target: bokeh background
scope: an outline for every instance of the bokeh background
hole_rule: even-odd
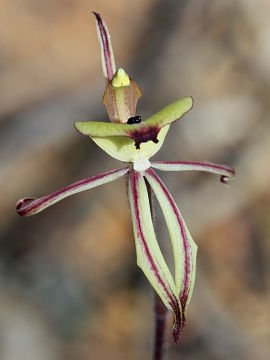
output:
[[[157,159],[184,160],[208,160],[236,166],[237,176],[229,188],[220,184],[217,177],[198,173],[165,173],[161,174],[179,205],[199,248],[196,286],[189,310],[188,322],[179,345],[170,345],[169,359],[245,360],[270,358],[269,340],[270,336],[270,241],[270,122],[270,2],[266,0],[180,0],[118,0],[114,1],[64,0],[1,0],[0,5],[0,181],[1,191],[0,214],[0,360],[123,359],[150,359],[153,327],[152,290],[137,265],[130,217],[123,180],[74,196],[32,218],[21,218],[15,214],[15,202],[23,196],[41,196],[78,179],[117,167],[118,163],[104,153],[89,139],[78,134],[73,127],[74,120],[107,120],[101,100],[104,89],[100,60],[100,52],[92,10],[100,12],[110,28],[117,65],[125,68],[141,87],[143,94],[138,106],[138,113],[144,118],[181,96],[192,95],[195,100],[195,108],[171,129]],[[157,211],[158,232],[163,249],[171,256],[168,235]]]

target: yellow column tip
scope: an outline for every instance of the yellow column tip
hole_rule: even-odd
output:
[[[113,87],[118,88],[126,86],[128,86],[130,83],[129,77],[125,71],[121,68],[118,68],[113,77],[112,82]]]

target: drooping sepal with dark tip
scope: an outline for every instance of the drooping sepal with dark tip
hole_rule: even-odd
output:
[[[181,322],[175,321],[173,329],[173,336],[176,343],[186,321],[186,313],[192,295],[196,274],[196,262],[197,246],[193,240],[182,216],[175,202],[170,193],[156,173],[150,168],[145,172],[145,176],[159,203],[165,219],[169,233],[173,251],[175,274],[174,278],[177,297],[180,301],[181,305]]]
[[[179,338],[182,327],[183,329],[184,323],[183,314],[181,302],[177,292],[176,285],[159,247],[156,237],[152,221],[148,194],[144,178],[141,172],[131,170],[130,173],[128,191],[129,189],[129,199],[132,217],[137,257],[137,263],[167,308],[172,312],[174,319],[173,335],[176,342]]]

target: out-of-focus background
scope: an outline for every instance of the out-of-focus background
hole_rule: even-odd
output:
[[[123,359],[150,359],[153,327],[152,290],[137,265],[130,217],[123,180],[69,198],[33,218],[21,218],[15,214],[15,203],[20,197],[44,195],[76,180],[114,168],[120,165],[104,153],[89,139],[78,134],[73,127],[74,120],[107,120],[101,100],[104,88],[95,23],[91,9],[101,13],[110,28],[117,65],[125,68],[141,87],[143,94],[138,106],[138,114],[145,118],[170,102],[183,96],[192,95],[196,101],[193,110],[172,128],[156,159],[183,160],[208,160],[235,166],[238,175],[229,188],[222,185],[216,176],[196,173],[161,173],[179,206],[199,247],[197,280],[185,330],[179,344],[170,346],[169,359],[245,360],[270,358],[270,272],[270,121],[270,3],[266,0],[188,0],[89,1],[85,0],[1,0],[0,5],[0,181],[1,191],[0,214],[0,360]],[[157,220],[162,245],[170,257],[170,247],[165,225]]]

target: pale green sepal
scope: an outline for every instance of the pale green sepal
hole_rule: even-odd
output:
[[[140,144],[140,149],[136,149],[135,144],[133,140],[127,137],[119,136],[121,137],[105,137],[107,138],[92,137],[92,140],[103,150],[112,157],[118,160],[126,162],[132,162],[139,161],[142,159],[148,159],[152,157],[156,153],[157,153],[163,144],[164,140],[169,129],[169,125],[162,128],[157,137],[159,143],[155,143],[151,141],[146,142]]]

